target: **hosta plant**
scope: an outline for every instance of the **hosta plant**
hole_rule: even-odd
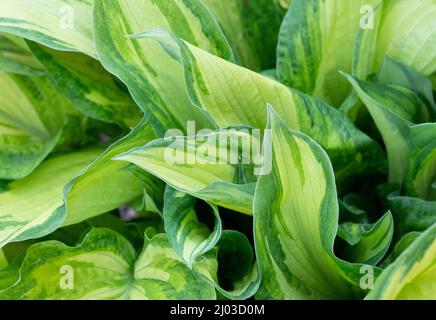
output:
[[[436,299],[436,108],[434,88],[436,84],[436,1],[427,0],[1,0],[0,13],[0,299],[432,299]]]

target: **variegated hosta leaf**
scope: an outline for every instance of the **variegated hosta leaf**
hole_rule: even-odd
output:
[[[375,288],[367,295],[366,299],[400,300],[417,299],[425,299],[432,300],[436,299],[436,224],[434,224],[424,232],[417,238],[413,242],[397,259],[382,272],[375,283]]]
[[[395,225],[395,233],[397,238],[402,236],[407,233],[413,231],[424,231],[432,225],[436,223],[436,201],[427,201],[422,199],[410,197],[405,197],[393,194],[390,194],[388,198],[390,208],[393,214]]]
[[[64,188],[67,216],[65,223],[67,225],[73,224],[94,216],[110,211],[139,197],[146,191],[152,196],[161,190],[161,182],[150,175],[144,173],[140,176],[135,172],[128,169],[129,165],[118,161],[113,161],[112,158],[133,148],[144,145],[150,141],[155,137],[152,129],[148,122],[144,120],[125,137],[116,142],[94,161],[83,169],[78,176],[69,182]]]
[[[386,259],[384,259],[380,265],[380,267],[384,269],[386,267],[393,263],[421,234],[421,232],[413,231],[408,233],[401,237],[399,241],[395,244],[394,248]]]
[[[56,241],[43,242],[30,247],[19,270],[19,281],[14,285],[0,292],[0,299],[162,299],[210,299],[215,298],[215,292],[212,286],[208,285],[186,267],[177,255],[170,247],[164,235],[157,235],[150,239],[146,239],[143,251],[138,259],[132,245],[123,237],[110,229],[94,229],[88,234],[80,245],[76,247],[68,247]]]
[[[350,175],[380,167],[381,150],[378,145],[355,127],[350,120],[340,112],[319,100],[314,99],[298,91],[290,89],[283,85],[269,78],[216,57],[201,49],[191,45],[168,33],[154,30],[140,35],[153,38],[168,50],[168,43],[172,41],[177,43],[181,51],[184,65],[188,88],[192,100],[213,116],[220,128],[234,125],[245,124],[261,129],[265,128],[266,120],[266,110],[265,106],[269,103],[275,107],[277,111],[291,128],[301,131],[311,136],[325,148],[331,157],[335,167],[338,179],[340,180]],[[174,49],[174,56],[178,50]]]
[[[255,150],[260,151],[260,142],[247,131],[233,129],[216,131],[202,136],[180,137],[173,137],[156,140],[142,147],[137,148],[120,155],[115,159],[130,162],[165,181],[169,185],[178,190],[217,205],[251,215],[255,179],[254,175],[256,168],[252,165],[254,157],[259,157]],[[244,153],[243,147],[249,145],[253,153]],[[244,154],[247,158],[242,161],[240,159]]]
[[[116,142],[108,150],[98,149],[77,152],[54,158],[45,162],[26,178],[12,183],[8,185],[8,192],[0,193],[0,247],[9,242],[44,236],[62,225],[70,225],[112,210],[141,196],[145,190],[151,193],[155,190],[161,190],[160,182],[150,175],[143,174],[139,178],[135,173],[128,169],[126,163],[111,160],[111,158],[121,153],[144,144],[153,139],[154,134],[148,123],[144,121],[129,134]],[[23,202],[23,198],[36,200]]]
[[[431,201],[436,201],[436,123],[428,123],[426,124],[418,125],[411,128],[411,153],[406,176],[405,187],[406,192],[409,196],[416,197]]]
[[[94,229],[88,234],[80,245],[76,247],[68,247],[58,241],[51,241],[39,243],[30,247],[18,271],[19,275],[18,281],[11,287],[5,287],[0,290],[0,299],[105,299],[116,298],[122,295],[128,288],[129,281],[131,277],[131,266],[135,260],[136,254],[130,243],[115,232],[104,229]],[[42,278],[40,274],[46,275]]]
[[[197,263],[193,264],[193,269],[205,280],[212,285],[226,298],[241,300],[249,298],[255,294],[259,287],[261,279],[257,263],[254,259],[253,249],[246,236],[239,232],[231,230],[224,230],[218,243],[216,248],[208,252],[201,257],[197,259]]]
[[[351,1],[333,0],[293,0],[281,28],[279,38],[277,71],[280,81],[292,87],[325,100],[335,106],[339,106],[350,92],[350,86],[339,74],[340,70],[351,73],[353,64],[359,76],[366,76],[371,69],[374,55],[375,37],[376,33],[373,29],[378,27],[381,15],[380,0],[355,0]]]
[[[376,77],[377,83],[388,85],[397,85],[409,88],[426,100],[429,106],[429,110],[432,115],[434,115],[436,111],[436,104],[433,96],[432,85],[431,81],[427,78],[420,74],[410,67],[400,62],[392,60],[387,55],[383,61],[381,68]]]
[[[15,0],[13,1],[2,1],[0,4],[0,31],[14,34],[19,36],[42,44],[53,49],[65,51],[79,51],[93,57],[97,57],[93,41],[93,25],[92,10],[93,0],[78,0],[74,1],[66,0]]]
[[[140,110],[129,96],[127,92],[124,92],[119,83],[116,83],[114,77],[105,70],[98,61],[90,57],[80,53],[57,51],[51,49],[34,43],[28,42],[32,51],[38,59],[46,68],[49,75],[54,81],[56,85],[71,101],[75,107],[85,114],[92,118],[109,123],[114,123],[123,127],[133,127],[141,120],[141,114]]]
[[[69,102],[58,94],[51,82],[45,77],[33,77],[15,74],[10,74],[0,71],[0,85],[2,89],[0,96],[0,179],[20,179],[31,173],[34,169],[50,152],[55,146],[59,140],[64,123],[64,112]]]
[[[303,134],[290,130],[274,111],[269,108],[269,127],[272,131],[272,141],[267,143],[272,143],[272,170],[270,174],[260,176],[256,189],[254,204],[254,222],[256,253],[262,276],[262,285],[256,297],[276,299],[321,299],[344,298],[348,299],[359,296],[360,269],[361,265],[351,264],[336,258],[333,252],[333,246],[338,226],[338,213],[339,209],[333,172],[329,159],[320,146]]]
[[[389,181],[402,184],[406,172],[408,159],[410,150],[410,122],[403,118],[390,108],[394,101],[384,96],[385,90],[375,85],[368,82],[358,80],[346,74],[346,76],[353,86],[362,101],[366,106],[383,138],[388,153],[389,171]]]
[[[20,38],[6,34],[0,32],[0,70],[10,73],[15,73],[24,75],[35,76],[43,75],[45,71],[42,65],[33,57],[24,40]]]
[[[366,80],[370,74],[372,74],[376,48],[378,30],[381,19],[381,15],[383,10],[383,0],[375,0],[365,3],[361,3],[359,8],[360,16],[359,26],[354,43],[354,46],[352,55],[351,74],[361,80]],[[353,10],[353,14],[355,14],[355,7]]]
[[[394,223],[392,215],[389,211],[375,223],[371,224],[344,223],[339,226],[338,236],[345,240],[348,244],[342,251],[342,256],[348,261],[358,263],[362,263],[376,265],[381,261],[388,250],[393,236],[394,228]]]
[[[361,81],[357,83],[360,85],[360,89],[372,99],[387,109],[410,123],[417,123],[428,122],[430,119],[430,115],[428,106],[424,100],[416,93],[408,88],[395,85],[386,85],[378,84],[371,82]]]
[[[237,62],[243,66],[255,71],[259,71],[275,67],[277,40],[280,27],[286,8],[282,1],[260,0],[243,2],[242,1],[202,0],[211,11],[223,30],[231,45],[235,52]]]
[[[436,72],[436,19],[434,19],[436,11],[436,3],[432,0],[385,0],[384,4],[382,21],[380,25],[380,31],[378,36],[376,58],[374,69],[376,72],[386,55],[395,60],[404,63],[423,75],[428,76]],[[409,22],[414,20],[414,24]]]
[[[256,291],[260,282],[260,276],[254,260],[253,250],[247,238],[239,232],[227,230],[222,231],[222,225],[217,207],[206,203],[205,206],[196,207],[197,199],[183,192],[168,187],[165,194],[164,215],[164,223],[167,236],[174,250],[183,258],[187,265],[195,270],[200,274],[224,296],[231,299],[243,299],[251,297]],[[204,216],[213,215],[214,226],[212,230],[199,220],[211,220]],[[212,207],[206,209],[206,205]],[[220,276],[216,277],[219,272]]]
[[[163,216],[166,233],[169,241],[176,252],[184,259],[188,266],[192,266],[196,259],[203,254],[211,250],[217,243],[221,236],[222,226],[217,207],[212,205],[205,204],[211,208],[205,208],[195,209],[197,199],[187,194],[167,186],[165,193],[165,200],[163,210]],[[205,224],[200,221],[198,217],[202,216],[204,220],[206,215],[213,215],[214,226],[212,230]]]
[[[232,60],[233,55],[223,34],[216,22],[202,2],[191,0],[159,1],[143,0],[122,1],[118,0],[96,0],[94,5],[96,44],[100,59],[105,68],[120,78],[128,87],[131,94],[140,107],[149,115],[151,123],[159,136],[163,136],[167,128],[174,128],[185,129],[187,120],[193,120],[199,128],[215,128],[214,124],[204,112],[194,107],[186,93],[183,71],[177,57],[171,57],[167,49],[151,40],[131,38],[128,36],[154,28],[164,28],[177,34],[187,41],[199,46],[217,55]]]
[[[145,239],[144,249],[135,264],[133,285],[128,295],[129,299],[151,299],[155,300],[184,299],[194,300],[203,299],[216,299],[215,289],[196,273],[188,268],[182,259],[171,247],[165,234],[159,234],[150,239]]]
[[[39,166],[31,175],[21,180],[14,181],[8,185],[8,191],[0,194],[0,248],[9,242],[41,237],[55,230],[62,225],[65,219],[65,208],[63,205],[63,188],[65,184],[96,158],[104,150],[98,149],[90,149],[92,150],[78,152],[56,157],[46,161]]]

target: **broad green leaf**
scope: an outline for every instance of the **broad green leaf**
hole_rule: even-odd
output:
[[[282,1],[260,0],[243,2],[245,1],[232,0],[228,1],[216,0],[202,0],[211,11],[223,30],[231,45],[235,52],[237,62],[243,66],[255,71],[259,71],[275,67],[277,40],[280,27],[285,12],[285,7]]]
[[[339,180],[353,174],[369,170],[379,169],[382,152],[377,144],[356,128],[349,119],[340,112],[319,100],[310,97],[296,90],[291,89],[269,78],[214,56],[199,48],[193,46],[168,33],[154,30],[141,35],[153,38],[167,49],[170,41],[177,43],[181,51],[184,65],[188,88],[192,100],[199,106],[211,114],[220,128],[243,124],[262,129],[266,126],[266,104],[272,104],[290,128],[302,131],[311,136],[326,149],[333,161]]]
[[[2,249],[0,249],[0,270],[5,267],[8,266],[8,261]]]
[[[7,265],[2,268],[0,266],[0,292],[4,289],[12,286],[17,283],[18,280],[19,282],[19,269],[22,263],[24,256],[25,255],[20,255],[22,256],[19,256],[9,264],[5,264]]]
[[[138,123],[141,119],[140,110],[135,104],[128,94],[120,86],[115,80],[101,65],[98,61],[90,57],[80,53],[57,51],[51,49],[34,43],[29,42],[30,47],[33,52],[41,63],[46,67],[47,71],[59,90],[65,94],[71,101],[74,107],[90,117],[108,123],[114,123],[122,127],[132,127]]]
[[[411,118],[416,122],[425,122],[429,120],[430,116],[434,118],[436,111],[436,105],[433,97],[432,84],[427,78],[418,73],[408,66],[393,60],[386,56],[377,75],[371,77],[375,83],[371,85],[384,93],[385,97],[393,101],[385,106],[401,114],[405,114],[405,118]],[[355,89],[341,106],[341,110],[347,114],[351,119],[356,120],[359,114],[361,104]],[[364,81],[368,75],[353,69],[352,75],[356,78]],[[382,85],[377,88],[375,82]]]
[[[30,247],[19,270],[20,281],[14,285],[0,292],[0,299],[80,299],[89,300],[118,299],[210,299],[215,297],[214,290],[188,269],[179,259],[169,246],[164,234],[158,235],[151,239],[147,239],[141,254],[137,259],[135,250],[127,240],[115,232],[108,229],[99,228],[91,231],[78,247],[68,247],[58,241],[50,241],[37,244]],[[47,276],[40,278],[40,273]]]
[[[416,71],[426,76],[433,74],[436,70],[436,21],[434,18],[436,11],[436,3],[432,0],[385,0],[384,4],[382,21],[380,25],[380,31],[378,36],[376,58],[374,68],[376,72],[386,55],[395,60],[403,63],[411,67]]]
[[[214,288],[205,281],[197,274],[188,268],[182,259],[171,247],[165,234],[159,234],[150,239],[146,239],[143,251],[137,260],[134,267],[134,278],[132,287],[128,295],[129,299],[151,299],[155,300],[184,299],[193,300],[206,299],[210,300],[216,298],[216,294]]]
[[[115,232],[105,229],[95,229],[88,234],[80,245],[76,247],[68,247],[58,241],[51,241],[35,244],[29,248],[19,269],[19,282],[10,287],[0,289],[0,299],[107,299],[119,297],[127,290],[129,281],[131,277],[131,266],[135,259],[136,254],[129,242]],[[46,275],[41,278],[41,274]]]
[[[396,243],[394,248],[387,258],[380,263],[380,267],[384,269],[395,261],[421,234],[421,232],[420,232],[413,231],[408,233],[401,237],[401,239]]]
[[[144,145],[154,138],[154,134],[150,125],[144,120],[125,137],[119,140],[112,145],[100,156],[91,163],[83,168],[79,175],[72,180],[68,182],[64,189],[67,217],[64,225],[77,223],[94,216],[110,211],[139,197],[146,191],[152,195],[160,189],[161,183],[153,177],[147,174],[143,174],[139,177],[136,172],[128,169],[129,165],[118,161],[113,161],[112,158],[133,148]]]
[[[409,88],[422,97],[426,99],[430,107],[430,111],[434,114],[436,111],[436,104],[433,96],[432,85],[431,81],[408,66],[400,62],[395,61],[386,56],[384,59],[379,72],[376,77],[376,82],[387,85],[397,85]]]
[[[394,223],[392,215],[389,211],[374,224],[347,224],[347,223],[340,225],[338,235],[350,244],[342,250],[342,255],[347,261],[352,262],[376,265],[380,262],[388,250],[393,236],[394,228]]]
[[[103,151],[100,149],[91,149],[93,150],[82,151],[53,158],[44,162],[30,175],[23,179],[12,182],[8,187],[8,191],[0,194],[0,248],[9,242],[41,237],[55,230],[62,225],[65,219],[65,208],[63,205],[63,186],[99,155]]]
[[[2,89],[0,96],[0,179],[17,179],[22,178],[30,174],[55,146],[59,140],[64,122],[64,112],[68,101],[58,94],[47,77],[32,77],[15,74],[10,74],[0,71],[0,85]]]
[[[426,201],[418,198],[398,196],[398,195],[392,194],[388,196],[389,206],[393,214],[395,225],[395,231],[396,239],[411,231],[424,231],[436,222],[436,201]]]
[[[12,1],[2,1],[0,4],[0,31],[11,33],[42,44],[55,50],[70,51],[79,51],[93,57],[97,57],[93,41],[93,29],[92,10],[93,0],[79,0],[75,1],[65,0],[16,0]]]
[[[254,204],[254,222],[256,253],[262,276],[261,288],[257,294],[257,298],[284,299],[327,299],[340,298],[351,299],[359,296],[361,290],[359,286],[361,265],[347,263],[335,257],[333,247],[338,225],[338,214],[339,209],[332,167],[326,153],[312,140],[303,134],[290,130],[274,111],[270,107],[268,128],[272,129],[272,141],[267,143],[272,143],[272,173],[260,176],[256,189]]]
[[[384,87],[380,87],[375,84],[371,84],[368,82],[358,80],[349,75],[345,75],[356,91],[359,97],[366,106],[383,138],[387,150],[389,166],[389,182],[393,182],[402,184],[407,168],[407,162],[410,150],[410,143],[409,139],[410,133],[410,122],[403,118],[390,108],[393,104],[394,100],[390,100],[389,97],[385,97],[384,94],[386,91]]]
[[[411,152],[408,165],[405,183],[405,188],[407,195],[420,198],[431,201],[436,201],[436,190],[435,186],[436,180],[436,123],[428,123],[412,127],[410,141],[411,139]]]
[[[166,233],[169,241],[176,252],[182,257],[190,268],[195,262],[196,258],[209,251],[214,247],[221,237],[222,226],[217,207],[205,204],[211,208],[195,208],[198,199],[168,186],[165,192],[165,200],[163,210],[163,216]],[[200,221],[199,217],[205,218],[206,215],[213,215],[214,227],[211,231],[208,226]]]
[[[433,86],[433,88],[436,88],[436,73],[434,73],[434,74],[430,76],[430,81],[432,82]]]
[[[333,0],[294,0],[291,4],[281,27],[277,52],[277,71],[280,81],[292,87],[325,100],[335,106],[339,106],[350,92],[350,86],[339,74],[340,70],[350,73],[353,65],[358,76],[365,76],[372,66],[375,40],[374,35],[379,23],[381,15],[380,0],[355,0],[351,1]]]
[[[434,224],[417,238],[413,242],[393,263],[384,270],[375,282],[375,288],[367,295],[366,299],[371,300],[377,299],[388,300],[394,300],[425,299],[432,300],[436,299],[436,224]]]
[[[197,263],[193,265],[193,269],[209,283],[215,287],[215,289],[225,297],[230,299],[243,300],[252,297],[257,291],[259,287],[261,279],[257,263],[254,259],[253,249],[246,236],[239,232],[231,230],[224,230],[221,235],[220,241],[217,243],[217,247],[199,258]]]
[[[261,156],[253,150],[260,150],[260,139],[253,138],[248,131],[234,130],[222,130],[203,135],[187,137],[178,136],[178,137],[158,139],[142,147],[138,147],[119,156],[115,159],[132,163],[161,179],[174,188],[178,190],[217,205],[247,214],[252,214],[252,207],[254,184],[253,176],[255,172],[255,167],[249,165],[254,156]],[[251,147],[254,153],[244,154],[249,158],[244,159],[248,164],[244,166],[241,159],[244,145]]]
[[[88,219],[80,223],[60,228],[49,234],[37,239],[30,239],[23,241],[9,243],[2,249],[8,261],[16,262],[17,258],[25,254],[29,247],[35,244],[46,241],[58,241],[68,246],[76,246],[81,242],[88,232],[95,228],[106,228],[116,232],[123,236],[131,242],[135,249],[141,250],[144,240],[144,231],[148,228],[153,226],[157,230],[163,233],[163,227],[160,222],[154,221],[151,219],[144,219],[134,222],[126,222],[112,213],[108,213]]]
[[[17,38],[11,39],[4,34],[0,33],[0,70],[10,73],[18,73],[18,74],[34,76],[42,75],[45,73],[44,69],[40,63],[32,55],[25,42],[24,41],[19,44],[16,42],[23,39]]]
[[[186,93],[186,86],[184,81],[183,70],[177,57],[171,57],[167,50],[151,40],[133,38],[128,36],[150,29],[164,28],[177,34],[187,41],[199,46],[217,55],[232,60],[233,55],[223,34],[216,22],[202,2],[190,0],[167,1],[137,0],[128,1],[112,0],[96,0],[94,6],[96,46],[102,63],[105,68],[120,78],[127,86],[134,99],[148,116],[157,134],[162,137],[168,128],[174,128],[185,129],[187,120],[193,120],[199,128],[215,128],[214,124],[204,112],[194,107]]]

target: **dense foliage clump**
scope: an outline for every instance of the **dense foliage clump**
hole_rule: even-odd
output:
[[[436,82],[436,1],[430,0],[13,0],[0,3],[0,299],[334,299],[436,299],[436,108],[434,86]]]

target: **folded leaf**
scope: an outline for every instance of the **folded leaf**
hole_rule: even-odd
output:
[[[377,299],[392,300],[426,299],[431,300],[436,299],[436,224],[434,224],[417,238],[413,242],[395,261],[383,271],[375,283],[375,288],[367,295],[366,299],[371,300]]]
[[[303,134],[290,130],[274,111],[270,107],[268,128],[272,129],[272,172],[259,178],[256,190],[254,204],[254,224],[256,252],[262,275],[261,290],[255,295],[259,298],[284,299],[321,299],[344,298],[348,299],[359,296],[360,265],[347,263],[335,257],[332,249],[338,226],[338,205],[333,170],[326,154],[319,145]]]
[[[341,255],[348,261],[352,262],[376,265],[381,261],[388,250],[393,236],[394,228],[394,221],[391,213],[389,211],[375,223],[373,225],[363,224],[351,224],[354,227],[350,229],[345,229],[349,224],[342,224],[339,228],[338,236],[347,241],[350,245],[345,247]]]
[[[201,257],[197,263],[193,265],[193,269],[207,282],[215,287],[215,289],[225,297],[234,300],[242,300],[250,298],[255,294],[259,287],[261,279],[257,263],[254,259],[253,249],[246,236],[239,232],[231,230],[224,230],[218,243],[216,248],[210,251]]]
[[[35,168],[50,152],[58,142],[64,123],[64,115],[65,107],[69,102],[59,95],[50,81],[45,77],[32,77],[15,74],[10,74],[0,71],[0,84],[3,90],[0,96],[0,179],[17,179],[25,177],[32,172]]]
[[[44,162],[29,176],[21,180],[14,181],[8,185],[8,191],[0,194],[0,248],[6,244],[13,241],[21,241],[27,239],[39,238],[55,230],[62,225],[65,219],[65,208],[63,205],[63,195],[62,191],[65,184],[96,158],[104,150],[98,149],[90,149],[92,150],[78,152],[53,158]]]
[[[182,299],[193,300],[206,299],[210,300],[216,298],[216,294],[214,288],[206,282],[198,275],[187,267],[182,260],[172,248],[164,234],[159,234],[150,239],[146,239],[143,251],[135,263],[133,287],[128,295],[130,299],[150,299],[157,300]]]
[[[221,236],[222,226],[217,207],[210,205],[210,210],[205,209],[198,213],[194,207],[197,201],[194,197],[174,189],[168,186],[165,192],[165,201],[163,211],[165,229],[169,241],[174,249],[185,261],[190,268],[195,263],[196,258],[209,251],[217,244]],[[207,215],[211,213],[206,211],[212,211],[214,227],[211,231],[206,224],[200,222],[198,217]]]
[[[380,0],[359,0],[349,1],[333,0],[329,1],[313,0],[293,0],[281,26],[277,54],[277,71],[280,81],[292,87],[325,100],[335,106],[339,106],[350,92],[350,85],[340,77],[339,71],[351,72],[353,63],[365,73],[372,64],[375,41],[367,38],[373,37],[381,16]],[[358,34],[361,28],[368,29]],[[360,66],[356,60],[361,60]],[[357,45],[362,45],[361,49]]]
[[[250,133],[234,129],[229,131],[224,130],[215,132],[205,136],[180,137],[158,139],[142,147],[137,148],[120,155],[115,159],[130,162],[165,181],[169,185],[178,190],[217,205],[251,215],[254,186],[254,179],[247,181],[243,178],[253,176],[255,168],[248,165],[243,166],[239,156],[243,154],[242,148],[243,144],[239,143],[240,139],[245,140],[245,145],[249,145],[254,150],[260,150],[260,141],[251,137]],[[252,163],[252,153],[245,155],[251,158],[246,159],[247,163]]]
[[[146,0],[121,1],[117,0],[96,0],[94,5],[96,45],[102,63],[105,68],[120,78],[127,86],[134,99],[148,116],[158,136],[163,136],[168,128],[186,129],[187,120],[193,120],[199,128],[215,128],[214,124],[205,113],[193,106],[186,92],[182,68],[177,57],[171,57],[166,48],[161,47],[152,40],[140,40],[129,36],[154,28],[164,28],[176,33],[184,39],[217,55],[232,60],[233,55],[222,32],[208,10],[201,2],[190,0],[182,0],[172,1],[160,0],[156,1]]]
[[[4,2],[0,3],[0,31],[11,33],[42,44],[55,50],[70,51],[79,51],[93,57],[97,57],[94,46],[93,39],[93,33],[92,10],[93,0],[81,0],[77,1],[61,0],[17,0],[12,2]]]
[[[120,86],[115,80],[101,65],[98,61],[90,57],[80,53],[73,53],[53,50],[34,43],[28,42],[32,51],[38,59],[46,68],[49,75],[54,81],[57,87],[62,92],[70,99],[73,105],[83,113],[94,119],[109,123],[114,123],[122,127],[132,127],[140,121],[141,117],[140,109],[136,105],[127,93]]]

